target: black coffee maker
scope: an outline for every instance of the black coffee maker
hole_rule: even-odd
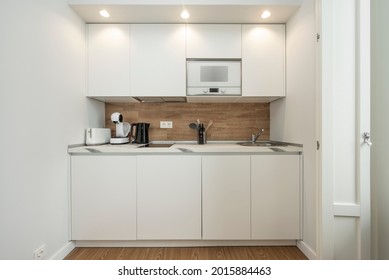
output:
[[[132,136],[134,139],[134,143],[141,144],[148,144],[149,142],[149,138],[148,131],[150,124],[148,123],[133,123],[131,126],[131,132]],[[135,126],[135,130],[134,129]]]

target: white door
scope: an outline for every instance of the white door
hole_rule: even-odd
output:
[[[72,240],[136,240],[136,158],[132,156],[71,156],[71,190]]]
[[[318,151],[319,165],[318,183],[319,187],[319,231],[318,258],[323,259],[370,259],[370,146],[364,142],[364,132],[370,132],[370,0],[346,0],[342,1],[330,0],[318,0],[318,16],[321,27],[319,31],[320,37],[318,45],[319,63],[318,71],[319,83],[318,95],[319,113],[319,127],[318,138],[322,147]]]
[[[242,96],[258,97],[259,96],[285,96],[285,24],[256,24],[254,25],[242,25]]]
[[[241,24],[188,24],[187,27],[186,53],[188,58],[200,58],[202,59],[209,58],[213,59],[218,58],[224,59],[229,58],[241,58]]]
[[[87,27],[87,76],[88,96],[95,97],[130,96],[130,24],[88,24]]]
[[[300,177],[300,155],[278,155],[271,154],[267,155],[251,155],[251,238],[258,240],[296,240],[301,239],[300,210],[301,198]]]
[[[201,239],[201,156],[189,156],[173,155],[167,156],[157,155],[151,156],[138,156],[137,169],[137,239],[144,240],[192,240]]]
[[[181,24],[133,24],[131,27],[131,96],[186,96],[186,77],[185,73],[186,69],[185,44],[185,25]]]
[[[202,210],[203,240],[250,240],[250,155],[225,155],[219,156],[215,155],[213,156],[202,156]]]

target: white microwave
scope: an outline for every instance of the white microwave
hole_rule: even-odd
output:
[[[225,96],[241,96],[241,59],[237,60],[187,60],[187,95],[190,96],[200,95],[207,96],[214,96],[218,95]]]

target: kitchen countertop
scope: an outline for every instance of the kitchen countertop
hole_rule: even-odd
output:
[[[154,142],[152,143],[165,144],[173,144],[169,147],[143,147],[143,145],[137,144],[132,144],[114,145],[108,144],[91,146],[79,145],[70,145],[68,148],[68,153],[72,155],[91,155],[120,154],[124,155],[165,154],[270,154],[268,153],[277,154],[297,154],[302,153],[303,150],[302,145],[296,144],[277,142],[281,145],[269,146],[243,146],[234,141],[216,141],[214,142],[210,141],[206,144],[200,145],[195,142],[181,141],[174,142]],[[241,143],[246,141],[237,141]]]

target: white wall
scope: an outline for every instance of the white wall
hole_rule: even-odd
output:
[[[371,149],[371,176],[372,198],[373,239],[372,254],[373,258],[389,260],[389,175],[388,171],[389,161],[389,151],[387,144],[389,137],[389,129],[388,125],[389,113],[388,109],[389,101],[389,81],[388,77],[389,69],[389,57],[388,53],[389,45],[389,36],[387,29],[389,22],[387,15],[389,8],[389,1],[385,0],[371,0],[371,50],[372,54],[371,81],[371,111],[372,137],[373,145]]]
[[[300,8],[287,24],[286,54],[287,58],[286,64],[287,68],[286,74],[287,80],[287,98],[271,103],[271,139],[283,141],[303,144],[304,148],[304,200],[303,221],[304,225],[303,238],[303,242],[298,245],[310,258],[315,258],[316,250],[316,136],[316,104],[315,93],[316,89],[315,78],[315,50],[316,46],[315,15],[315,0],[305,0]]]
[[[65,0],[21,0],[17,1],[2,1],[0,23],[1,42],[0,47],[0,120],[1,135],[0,142],[0,259],[32,259],[32,252],[40,246],[46,243],[47,251],[46,258],[61,257],[61,249],[67,248],[68,240],[68,164],[67,145],[84,142],[84,129],[90,126],[95,127],[104,125],[104,109],[103,104],[85,99],[85,25],[68,6]]]

